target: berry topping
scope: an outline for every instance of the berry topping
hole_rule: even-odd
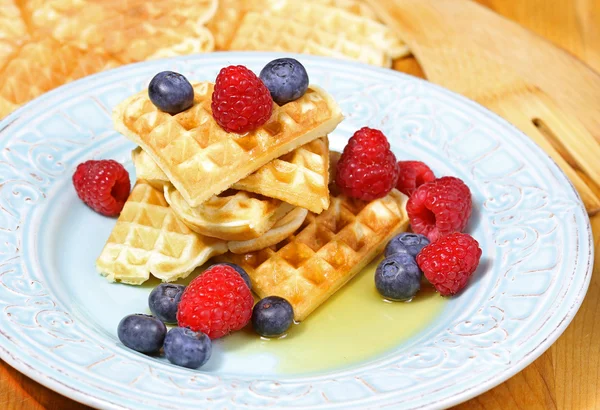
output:
[[[193,369],[197,369],[206,363],[211,356],[212,350],[212,344],[210,338],[205,334],[201,332],[195,332],[187,328],[176,327],[170,330],[167,334],[164,341],[164,350],[166,358],[173,364]]]
[[[401,192],[410,197],[419,186],[427,182],[433,181],[435,179],[435,175],[425,163],[418,161],[398,161],[399,171],[399,175],[396,187]]]
[[[417,234],[405,232],[394,237],[387,245],[385,249],[385,258],[395,254],[407,254],[415,258],[422,248],[431,242],[425,236]]]
[[[383,260],[378,266],[375,273],[375,284],[378,291],[382,296],[388,299],[398,301],[406,301],[411,299],[420,290],[421,272],[414,258],[407,254],[395,254]]]
[[[462,231],[466,226],[472,210],[471,194],[469,188],[460,179],[453,177],[443,177],[422,185],[413,193],[407,204],[407,211],[413,232],[427,236],[433,242],[442,236],[455,231]]]
[[[455,294],[465,286],[470,276],[477,269],[482,252],[477,241],[468,234],[455,232],[441,238],[437,241],[427,246],[421,251],[417,257],[417,261],[424,274],[427,279],[436,289],[440,294],[446,296]]]
[[[231,267],[239,274],[248,286],[251,291],[252,287],[249,275],[247,273],[242,267],[236,264],[224,262],[219,264],[219,265],[223,265]]]
[[[177,317],[179,326],[206,333],[212,339],[216,339],[242,328],[249,322],[252,314],[253,299],[250,290],[240,275],[232,267],[223,265],[214,265],[192,281],[187,287],[183,294],[178,308]]]
[[[337,165],[336,182],[342,192],[350,197],[368,201],[383,197],[395,187],[398,176],[398,168],[395,155],[391,152],[389,142],[381,131],[365,127],[356,132],[350,139],[343,152]]]
[[[212,97],[211,109],[215,120],[225,131],[242,134],[255,129],[262,125],[270,118],[273,106],[273,100],[265,84],[250,70],[243,66],[229,66],[222,69],[217,76]]]
[[[267,337],[276,337],[285,333],[292,324],[294,315],[292,306],[287,300],[278,296],[270,296],[261,300],[254,306],[252,314],[252,323],[256,332],[262,336]]]
[[[149,296],[148,301],[149,307],[153,315],[165,323],[177,323],[177,308],[186,286],[167,283],[162,283],[153,289]]]
[[[291,58],[280,58],[270,62],[260,71],[260,78],[269,90],[273,100],[280,106],[300,98],[306,91],[308,87],[309,81],[308,75],[303,65],[295,59]]]
[[[188,80],[182,75],[178,73],[170,71],[164,71],[155,75],[151,81],[148,88],[148,94],[150,99],[155,106],[162,111],[172,114],[177,114],[189,108],[193,105],[194,95],[194,89]]]
[[[120,213],[129,195],[130,189],[130,184],[129,175],[126,169],[119,163],[113,160],[90,160],[83,163],[79,164],[72,178],[75,189],[80,199],[95,211],[106,216],[115,216]]]
[[[162,346],[167,332],[165,324],[153,316],[142,314],[133,314],[125,317],[121,320],[118,326],[118,338],[127,347],[142,353],[157,353]]]

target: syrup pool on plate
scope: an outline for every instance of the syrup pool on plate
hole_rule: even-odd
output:
[[[383,300],[376,290],[374,284],[374,272],[380,260],[375,260],[313,313],[304,322],[292,326],[284,338],[276,339],[263,339],[253,332],[251,326],[216,341],[221,351],[235,351],[237,355],[267,355],[275,357],[277,372],[293,374],[326,371],[354,365],[374,358],[398,346],[409,338],[426,328],[442,310],[445,304],[445,299],[435,292],[431,286],[423,284],[421,289],[411,302],[388,302]]]

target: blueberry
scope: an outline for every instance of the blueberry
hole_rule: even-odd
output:
[[[252,286],[251,283],[250,278],[245,270],[240,266],[236,264],[223,262],[225,263],[221,263],[218,265],[224,265],[229,266],[236,270],[242,278],[246,283],[250,290],[252,290]]]
[[[306,92],[309,83],[309,79],[306,71],[303,65],[298,61],[292,58],[280,58],[270,62],[260,71],[260,78],[269,90],[274,101],[279,105],[283,105],[299,98]]]
[[[167,330],[165,324],[156,318],[150,315],[140,314],[133,314],[125,317],[121,320],[118,326],[118,334],[119,340],[126,346],[141,353],[158,353],[163,344]]]
[[[177,327],[171,329],[167,334],[164,343],[164,349],[165,355],[170,362],[177,365],[193,369],[199,368],[207,362],[211,356],[212,348],[212,344],[210,338],[205,334],[201,332],[195,332],[187,328]]]
[[[292,324],[294,315],[292,306],[286,299],[276,296],[270,296],[261,300],[254,306],[252,314],[252,323],[256,332],[262,336],[267,337],[272,337],[279,336],[286,332]]]
[[[163,283],[153,289],[149,296],[148,301],[149,307],[153,315],[165,323],[177,323],[176,313],[177,315],[177,308],[184,290],[186,286],[166,283]]]
[[[415,258],[422,248],[429,244],[431,242],[425,236],[413,233],[401,233],[393,238],[387,245],[385,249],[385,258],[395,254],[407,254]]]
[[[379,293],[387,299],[400,301],[409,300],[420,290],[421,272],[414,258],[407,254],[395,254],[383,260],[378,266],[375,273],[375,284]]]
[[[194,98],[194,89],[188,80],[182,75],[178,73],[170,71],[164,71],[155,75],[149,84],[148,91],[149,98],[156,107],[165,112],[172,114],[177,114],[187,109],[192,106]]]

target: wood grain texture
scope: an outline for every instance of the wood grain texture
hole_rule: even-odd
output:
[[[549,57],[539,58],[544,50],[519,49],[519,45],[507,41],[501,50],[495,49],[489,52],[491,61],[510,61],[514,63],[513,71],[530,82],[534,77],[536,86],[555,101],[567,115],[574,115],[596,138],[600,138],[600,89],[593,85],[588,87],[588,78],[595,84],[597,76],[585,64],[600,71],[600,0],[477,0],[484,6],[530,29],[582,59],[583,63],[552,84],[546,73],[560,71],[556,66],[564,67],[571,58],[564,51],[552,51]],[[581,308],[571,324],[554,345],[531,365],[504,383],[484,394],[455,408],[463,410],[546,409],[600,409],[600,259],[597,258],[590,288]],[[87,408],[59,395],[32,381],[0,361],[0,409],[13,410],[70,409],[83,409]],[[394,68],[423,78],[428,70],[421,67],[414,57],[394,62]],[[591,218],[597,249],[600,249],[600,215]],[[445,7],[451,7],[455,0],[436,0]],[[485,45],[488,35],[482,38],[472,39],[474,43]],[[472,24],[462,20],[453,22],[459,30],[463,24]],[[510,31],[519,32],[521,28],[515,25]],[[473,87],[477,87],[478,79],[473,78]],[[577,107],[588,105],[579,113]],[[502,81],[497,77],[491,81]],[[499,33],[489,34],[502,37]]]
[[[510,19],[519,23],[525,27],[557,45],[567,50],[586,63],[596,71],[600,73],[600,24],[600,2],[596,0],[525,0],[517,1],[495,0],[478,0],[479,3]]]
[[[600,141],[600,117],[597,110],[600,99],[600,76],[585,63],[573,57],[570,53],[557,47],[512,21],[501,18],[487,8],[468,0],[368,0],[382,12],[380,17],[397,29],[420,60],[433,48],[449,56],[467,56],[472,55],[478,59],[484,58],[511,70],[525,81],[544,91],[569,115],[580,120],[593,136]],[[445,78],[451,79],[444,86],[468,95],[487,83],[478,82],[479,76],[490,75],[485,71],[479,71],[468,79],[463,76],[444,76],[448,67],[420,61],[427,78],[434,81]],[[504,4],[525,4],[530,0],[505,0]],[[468,69],[470,60],[456,59]],[[531,12],[542,13],[550,7],[542,7]],[[412,41],[417,35],[420,42]],[[547,0],[543,4],[555,3]],[[442,30],[433,23],[443,26]],[[495,76],[495,81],[502,80]]]
[[[565,172],[578,190],[590,214],[600,211],[600,189],[593,181],[600,181],[600,167],[597,160],[600,156],[600,145],[593,135],[574,115],[569,113],[552,98],[542,84],[551,83],[556,84],[579,70],[589,76],[592,87],[597,87],[598,94],[585,98],[571,99],[571,104],[577,107],[577,112],[600,110],[600,76],[593,72],[578,60],[511,22],[470,1],[462,0],[370,0],[382,19],[402,37],[422,66],[427,79],[469,97],[499,114],[519,128],[545,149]],[[517,61],[513,58],[500,58],[507,44],[513,44],[521,50],[536,50],[548,48],[564,60],[560,70],[545,71],[546,82],[538,81],[545,74],[534,71],[540,68],[530,59],[526,61]],[[544,125],[543,130],[551,131],[545,134],[537,127],[538,123]],[[536,72],[536,76],[524,75],[527,70]]]
[[[17,371],[0,360],[0,409],[5,410],[65,410],[86,409],[89,408],[64,397],[59,394],[40,385]]]

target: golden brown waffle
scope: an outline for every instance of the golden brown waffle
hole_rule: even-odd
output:
[[[258,193],[271,198],[276,198],[293,205],[305,208],[315,213],[320,213],[329,206],[329,191],[328,187],[329,171],[329,146],[327,136],[306,144],[291,152],[268,163],[249,176],[234,184],[235,189]]]
[[[316,213],[320,212],[329,206],[328,175],[329,161],[328,138],[323,137],[302,146],[292,152],[270,162],[232,186],[233,189],[252,192],[271,198],[279,199],[290,204],[304,208]],[[146,180],[154,186],[161,186],[169,182],[166,175],[148,154],[138,146],[131,154],[135,165],[137,178]]]
[[[164,190],[165,198],[172,208],[174,213],[191,229],[201,234],[226,240],[242,241],[257,238],[269,230],[280,219],[292,210],[293,206],[279,200],[265,197],[244,191],[228,190],[220,195],[216,195],[198,206],[192,208],[171,184],[166,184]]]
[[[161,168],[186,202],[193,207],[224,191],[240,180],[274,159],[282,156],[305,144],[331,132],[343,118],[340,110],[332,97],[318,87],[311,86],[302,98],[279,107],[275,103],[270,120],[256,130],[242,135],[225,132],[214,120],[210,106],[213,88],[211,83],[195,83],[194,105],[182,113],[171,115],[158,110],[149,99],[145,90],[127,99],[117,106],[113,113],[113,121],[116,129],[143,148]]]
[[[20,48],[15,56],[0,71],[0,97],[16,107],[27,102],[45,92],[65,83],[99,71],[117,66],[117,62],[106,55],[87,51],[83,51],[74,46],[62,44],[50,38],[26,44]],[[0,118],[9,113],[7,112],[0,112]]]
[[[136,147],[131,153],[137,179],[142,179],[158,189],[164,189],[165,185],[170,183],[166,175],[155,162],[150,155],[145,152],[141,147]]]
[[[166,282],[185,277],[195,268],[214,256],[227,252],[227,244],[223,241],[202,236],[190,230],[187,226],[177,219],[165,200],[162,192],[143,181],[137,181],[96,264],[98,270],[110,280],[131,284],[140,284],[149,279],[150,274]]]
[[[362,0],[310,0],[310,2],[326,6],[334,7],[338,9],[344,10],[353,14],[365,17],[374,20],[378,20],[375,11],[367,4]]]
[[[302,224],[308,215],[308,210],[297,207],[275,223],[271,229],[256,239],[252,239],[245,241],[232,241],[228,242],[229,251],[233,253],[240,254],[261,250],[279,243],[291,236]]]
[[[234,227],[236,231],[241,230],[246,223],[246,230],[250,232],[249,226],[253,221],[255,230],[261,222],[266,226],[270,225],[271,211],[278,202],[245,192],[238,192],[232,196],[224,198],[216,196],[198,207],[202,210],[198,215],[183,202],[172,208],[177,216],[184,222],[190,224],[191,229],[212,236],[225,233],[225,239],[231,238],[236,232],[230,232],[233,228],[232,223],[239,224]],[[261,235],[253,239],[228,242],[229,250],[235,253],[243,253],[262,249],[277,244],[293,233],[301,225],[309,211],[305,209],[297,207],[281,217],[280,215],[291,208],[286,203],[281,203],[282,208],[275,210],[275,219],[280,217],[268,231],[260,234],[264,227],[250,236]],[[163,190],[167,184],[167,202],[171,202],[168,192],[173,189],[166,176],[151,158],[138,146],[132,153],[137,178],[142,179],[158,189]],[[216,223],[220,220],[225,222],[225,226],[220,226]],[[176,200],[181,201],[181,197],[176,194]],[[222,209],[216,209],[221,205]],[[200,225],[195,228],[194,224]]]
[[[249,11],[265,7],[267,0],[219,0],[219,4],[216,12],[212,19],[207,24],[207,28],[213,33],[215,44],[215,50],[225,50],[229,49],[229,44],[235,33],[243,16]]]
[[[0,69],[7,63],[9,59],[29,37],[26,26],[19,9],[13,0],[0,0]]]
[[[122,1],[118,0],[89,0],[85,2],[72,0],[62,1],[55,0],[41,5],[33,13],[32,20],[38,30],[49,34],[62,43],[73,44],[85,50],[94,50],[107,53],[123,63],[127,63],[152,58],[210,51],[214,50],[214,41],[211,33],[202,25],[214,15],[217,7],[217,0],[175,0],[168,2],[151,2],[139,0]]]
[[[302,321],[313,311],[352,278],[382,251],[388,241],[395,235],[407,229],[408,219],[405,209],[407,197],[395,189],[384,198],[368,202],[351,199],[339,194],[333,189],[330,208],[319,215],[309,214],[300,229],[293,235],[276,246],[259,251],[238,255],[230,253],[218,258],[241,265],[250,276],[254,291],[261,297],[276,295],[285,298],[293,305],[295,320]]]
[[[278,6],[272,8],[270,13],[284,19],[291,19],[314,30],[320,30],[351,41],[362,46],[380,50],[386,53],[393,59],[405,56],[410,53],[406,44],[397,37],[391,29],[375,20],[354,14],[341,9],[311,2],[301,2],[294,0],[279,0]]]
[[[392,61],[388,54],[383,50],[371,46],[358,43],[346,37],[342,34],[332,33],[319,28],[282,17],[254,12],[246,13],[230,44],[230,50],[263,51],[277,51],[301,53],[355,60],[365,63],[385,67],[391,67]]]

